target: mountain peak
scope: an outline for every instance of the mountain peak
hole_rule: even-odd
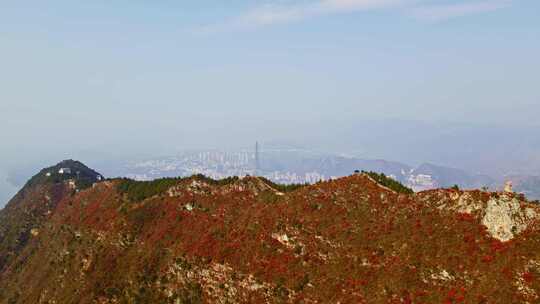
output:
[[[43,169],[29,180],[26,187],[44,183],[57,183],[69,181],[73,182],[77,189],[83,189],[89,187],[94,183],[102,180],[103,176],[99,173],[88,167],[80,161],[70,159],[68,160],[64,160],[53,166]]]

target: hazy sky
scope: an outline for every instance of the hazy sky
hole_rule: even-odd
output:
[[[49,160],[94,153],[112,158],[135,152],[167,153],[176,149],[249,143],[260,137],[276,140],[303,130],[298,136],[320,132],[328,126],[363,119],[399,119],[439,122],[522,125],[537,125],[540,114],[540,1],[518,0],[401,0],[159,1],[0,1],[0,170],[24,163],[27,158]]]

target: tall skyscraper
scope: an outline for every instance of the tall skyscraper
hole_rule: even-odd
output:
[[[259,175],[260,166],[259,151],[259,146],[258,142],[256,142],[255,147],[255,171],[254,173],[256,176]]]

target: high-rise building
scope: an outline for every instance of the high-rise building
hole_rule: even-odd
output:
[[[255,176],[259,175],[260,166],[259,151],[259,146],[258,142],[256,142],[255,147],[255,168],[254,172]]]

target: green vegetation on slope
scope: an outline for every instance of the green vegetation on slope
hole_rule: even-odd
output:
[[[276,190],[280,191],[281,192],[291,192],[306,186],[309,184],[279,184],[275,183],[268,179],[263,177],[260,177],[261,180],[268,185]]]
[[[141,201],[156,195],[163,193],[176,184],[184,179],[181,178],[163,178],[150,181],[136,181],[131,179],[122,179],[118,187],[118,191],[123,194],[126,194],[129,200],[136,201]]]
[[[371,172],[362,171],[362,172],[370,177],[380,184],[399,193],[409,194],[413,194],[414,192],[413,190],[405,186],[399,182],[389,177],[382,173],[378,173],[370,171]]]
[[[189,177],[163,178],[150,181],[138,181],[125,178],[121,180],[118,186],[118,191],[123,194],[126,194],[129,200],[134,201],[141,201],[146,199],[163,193],[180,182],[190,179],[194,179],[214,186],[225,186],[236,182],[240,180],[238,176],[223,178],[225,179],[216,180],[200,174]],[[298,184],[284,185],[275,183],[261,176],[260,179],[269,186],[278,191],[285,192],[290,192],[305,186],[305,184]]]
[[[127,195],[129,200],[136,201],[140,201],[163,193],[180,182],[190,179],[194,179],[206,183],[210,185],[221,186],[230,184],[239,180],[239,177],[229,177],[219,180],[218,181],[200,174],[189,177],[164,178],[148,181],[138,181],[126,178],[122,179],[118,187],[119,192]]]

